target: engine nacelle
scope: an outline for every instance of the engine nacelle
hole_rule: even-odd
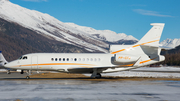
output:
[[[140,57],[129,55],[125,55],[115,54],[114,59],[114,63],[119,64],[131,64],[136,62],[139,58]]]

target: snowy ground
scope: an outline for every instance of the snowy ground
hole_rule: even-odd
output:
[[[160,77],[175,78],[180,78],[180,67],[141,67],[141,68],[130,70],[132,71],[124,71],[120,72],[112,73],[103,74],[103,76],[111,76],[126,77]]]
[[[180,67],[143,67],[135,69],[128,71],[123,71],[119,72],[111,73],[102,74],[102,76],[110,76],[125,77],[158,77],[173,78],[180,78]],[[0,69],[0,73],[1,72],[7,71],[4,69]],[[84,75],[91,76],[91,74],[90,74],[86,74]]]

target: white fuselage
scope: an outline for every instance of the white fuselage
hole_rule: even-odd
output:
[[[98,54],[100,53],[95,54],[89,53],[90,54],[84,53],[85,54],[71,53],[36,53],[32,54],[23,55],[21,59],[16,60],[12,62],[5,66],[10,67],[15,69],[32,70],[48,70],[57,71],[68,72],[68,69],[77,68],[86,68],[109,66],[108,67],[114,66],[111,62],[111,57],[113,57],[113,54]]]
[[[147,55],[142,55],[141,58],[142,58],[140,63],[139,66],[133,67],[133,66],[139,59],[139,55],[134,62],[134,56],[129,55],[131,56],[123,55],[119,54],[117,58],[117,53],[116,55],[108,53],[107,54],[103,53],[58,53],[31,53],[33,54],[28,54],[24,55],[18,59],[7,64],[5,66],[12,69],[26,70],[45,71],[55,71],[62,72],[81,73],[92,73],[93,70],[91,69],[96,68],[100,69],[100,72],[114,72],[126,70],[130,69],[135,68],[146,65],[159,62],[159,61],[156,60],[146,61],[150,59],[149,58]],[[160,58],[157,55],[152,58]],[[119,63],[115,61],[117,61],[118,59]],[[133,62],[130,60],[133,59]],[[148,63],[148,64],[146,63],[147,61]]]

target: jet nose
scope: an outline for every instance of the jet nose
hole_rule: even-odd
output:
[[[6,68],[8,68],[9,67],[8,63],[3,66]]]
[[[12,67],[11,63],[7,63],[3,66],[6,68],[12,68]]]

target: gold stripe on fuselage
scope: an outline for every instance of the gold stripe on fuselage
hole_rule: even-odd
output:
[[[160,40],[155,40],[153,41],[148,42],[140,44],[139,44],[132,46],[132,49],[133,48],[137,47],[141,45],[143,45],[154,42],[158,41]],[[129,48],[119,50],[114,52],[111,52],[111,54],[115,54],[126,50],[126,49],[131,48],[131,47],[128,47]]]

